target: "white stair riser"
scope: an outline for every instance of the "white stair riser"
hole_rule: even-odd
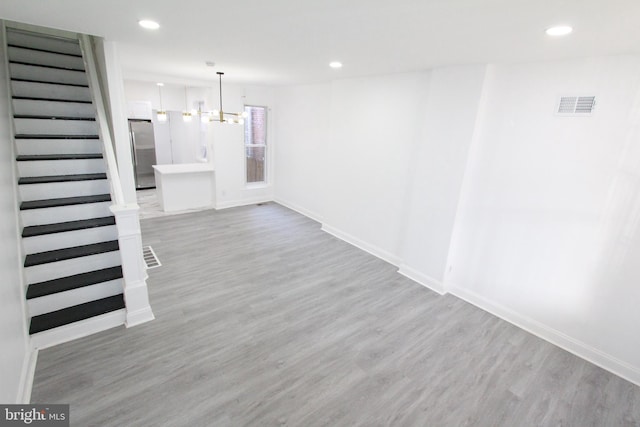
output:
[[[14,81],[11,83],[13,96],[40,98],[44,98],[60,100],[87,101],[91,101],[91,94],[89,88],[51,84],[47,83],[39,83]]]
[[[19,186],[19,190],[22,201],[27,201],[47,199],[107,194],[111,191],[107,179],[100,180],[78,181],[35,184],[24,184]]]
[[[48,116],[66,117],[95,118],[95,110],[93,104],[66,102],[45,101],[35,100],[29,100],[13,99],[14,115],[21,115]]]
[[[37,209],[24,210],[20,211],[23,226],[28,226],[49,224],[95,218],[104,217],[112,215],[110,208],[112,201],[82,204],[56,207]]]
[[[32,155],[55,154],[102,154],[102,142],[99,140],[62,140],[16,139],[17,155]]]
[[[87,85],[88,83],[86,73],[82,71],[78,71],[54,69],[45,67],[33,66],[21,64],[10,64],[10,77],[17,79],[32,80],[37,81],[62,83],[80,85]]]
[[[21,62],[33,64],[45,65],[66,68],[70,68],[82,70],[84,69],[84,63],[82,58],[54,53],[42,52],[15,47],[8,47],[8,55],[10,60],[14,62]]]
[[[26,279],[28,284],[36,283],[92,271],[121,265],[120,251],[114,251],[100,254],[87,256],[44,264],[24,268]]]
[[[68,40],[25,33],[8,30],[7,33],[7,43],[9,44],[21,46],[28,46],[34,48],[78,55],[81,54],[81,49],[77,40]]]
[[[107,241],[116,240],[118,237],[116,225],[70,231],[23,238],[23,246],[26,254],[31,254],[70,247]]]
[[[27,300],[29,309],[30,316],[32,317],[62,309],[92,301],[120,294],[123,292],[123,286],[122,279],[118,279],[93,285],[32,299]]]
[[[95,121],[77,120],[60,120],[38,119],[14,119],[15,129],[16,134],[43,135],[98,135],[98,128]]]
[[[21,161],[17,162],[20,177],[52,176],[59,175],[84,174],[95,173],[103,173],[106,171],[104,159],[75,159],[73,160],[49,160],[27,161]]]

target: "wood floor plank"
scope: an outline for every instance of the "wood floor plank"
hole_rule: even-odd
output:
[[[153,247],[163,266],[149,271],[150,299],[157,320],[131,329],[118,328],[40,352],[32,398],[34,402],[71,403],[72,425],[93,426],[577,426],[640,426],[640,388],[452,296],[440,296],[396,273],[396,268],[321,231],[317,223],[274,203],[263,205],[152,218],[142,221],[143,243]]]

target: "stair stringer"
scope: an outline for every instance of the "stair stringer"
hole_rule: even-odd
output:
[[[139,218],[139,208],[137,204],[126,203],[119,175],[110,129],[108,125],[107,114],[101,85],[99,80],[98,63],[92,44],[99,39],[80,34],[79,38],[93,100],[97,110],[97,115],[96,119],[103,144],[103,152],[107,168],[106,172],[112,184],[112,198],[115,202],[110,209],[116,220],[124,280],[124,297],[127,311],[125,325],[129,328],[155,319],[149,302],[148,289],[146,281],[148,277],[142,251],[142,242]],[[107,80],[107,70],[102,70],[103,79]]]

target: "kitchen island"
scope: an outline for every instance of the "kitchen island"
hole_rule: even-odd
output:
[[[213,208],[215,204],[214,167],[209,163],[188,163],[184,164],[153,165],[157,189],[156,193],[162,210],[166,212],[182,211],[196,209]]]

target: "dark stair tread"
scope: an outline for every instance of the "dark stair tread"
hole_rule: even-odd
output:
[[[49,234],[79,230],[106,226],[115,225],[115,217],[111,216],[105,217],[73,221],[25,227],[22,233],[23,238],[31,237]]]
[[[28,287],[26,299],[31,299],[79,288],[118,279],[123,277],[121,265],[119,266],[93,271],[42,282],[31,284]]]
[[[76,54],[64,52],[60,52],[53,50],[48,49],[36,48],[29,46],[23,46],[9,43],[7,46],[10,47],[22,49],[35,51],[60,55],[78,58],[82,58],[82,54]]]
[[[76,140],[98,140],[100,136],[96,135],[46,135],[38,134],[34,135],[24,134],[17,134],[13,137],[16,139],[33,139],[38,140],[42,139],[63,140],[67,140],[71,139]]]
[[[85,72],[87,71],[83,68],[78,68],[61,66],[47,65],[35,62],[19,61],[9,59],[9,63],[12,64],[35,66],[46,68],[63,70],[74,71],[78,71]]]
[[[95,117],[85,117],[63,116],[37,115],[22,115],[14,115],[14,119],[27,119],[50,120],[58,120],[79,121],[96,121]]]
[[[44,139],[61,140],[98,140],[100,135],[45,135],[39,134],[35,135],[23,134],[17,134],[13,137],[16,139],[29,139],[40,140]]]
[[[95,173],[91,174],[84,174],[62,175],[49,176],[27,177],[23,177],[19,179],[18,183],[21,185],[34,184],[49,183],[72,182],[79,181],[102,180],[107,179],[106,173]]]
[[[89,84],[71,83],[66,83],[54,81],[40,80],[33,79],[15,78],[11,78],[11,81],[19,82],[32,83],[39,83],[56,85],[61,86],[65,86],[80,87],[89,88]]]
[[[114,241],[109,241],[91,244],[60,249],[32,254],[26,256],[24,264],[24,267],[28,267],[76,258],[110,252],[119,250],[118,240],[112,240]]]
[[[101,195],[83,196],[65,198],[49,199],[29,201],[22,202],[20,206],[20,210],[24,210],[46,208],[82,204],[105,202],[112,200],[110,194],[99,194]]]
[[[83,320],[125,308],[123,293],[113,296],[70,307],[41,315],[32,317],[31,320],[29,333],[33,334]]]
[[[57,154],[35,155],[20,155],[16,157],[16,161],[32,161],[55,160],[67,160],[90,159],[99,159],[104,156],[100,153],[81,153],[79,154]]]
[[[88,104],[92,104],[92,101],[85,100],[63,99],[43,97],[18,96],[12,96],[12,99],[17,100],[24,100],[41,101],[54,102],[73,103]]]

